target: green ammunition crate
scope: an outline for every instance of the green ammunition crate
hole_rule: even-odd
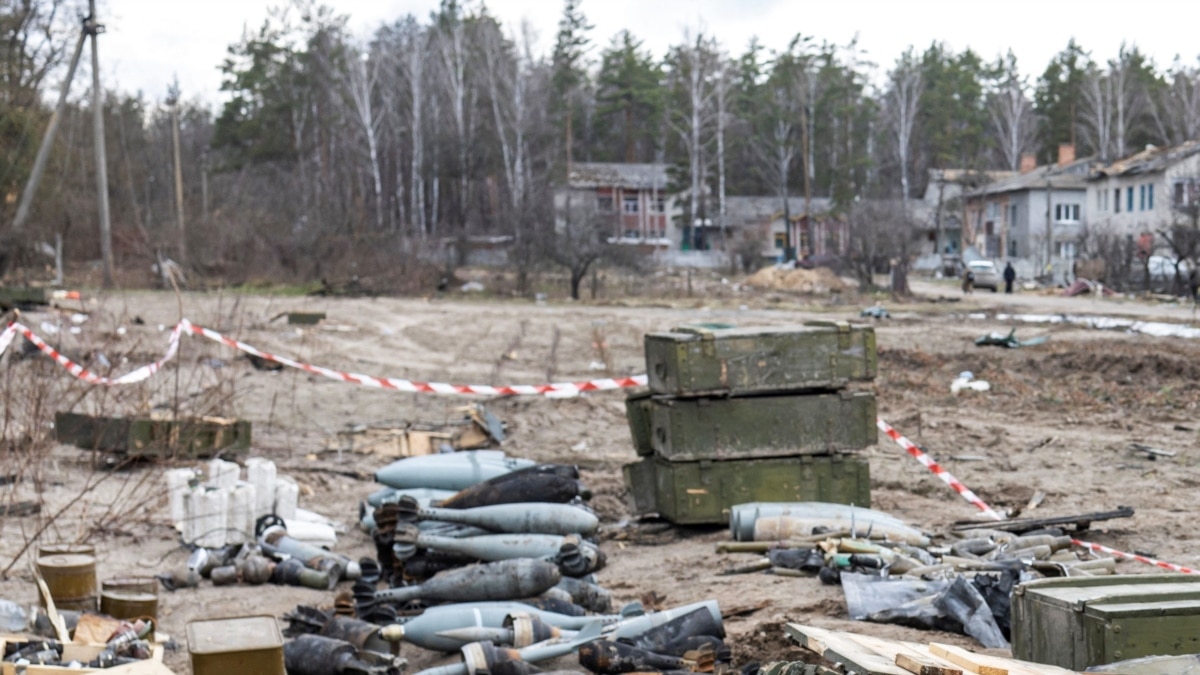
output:
[[[53,291],[42,287],[21,287],[11,286],[9,287],[0,287],[0,310],[6,310],[16,307],[26,307],[49,304]]]
[[[649,387],[653,393],[677,396],[721,395],[735,396],[820,389],[838,389],[853,381],[870,381],[876,376],[877,356],[874,328],[839,322],[814,322],[809,324],[778,327],[727,329],[679,328],[672,332],[646,334],[644,342]]]
[[[625,479],[638,514],[655,513],[676,524],[722,524],[728,522],[728,511],[733,505],[757,501],[777,502],[818,501],[870,507],[869,465],[865,459],[844,455],[778,457],[780,458],[715,461],[672,462],[659,457],[649,457],[624,466]]]
[[[628,395],[625,403],[628,422],[633,440],[634,447],[638,455],[645,456],[653,454],[653,446],[651,442],[651,412],[653,405],[650,392],[639,392]]]
[[[1025,583],[1015,589],[1012,601],[1012,650],[1015,658],[1081,671],[1091,666],[1153,655],[1176,655],[1200,653],[1200,575],[1171,574],[1167,575],[1130,575],[1044,579]]]
[[[252,427],[249,421],[212,418],[184,418],[178,422],[140,417],[104,417],[58,411],[55,416],[55,431],[58,442],[72,444],[84,449],[122,454],[132,457],[166,456],[174,445],[181,456],[200,458],[243,453],[250,448]]]
[[[861,449],[877,443],[876,400],[872,393],[842,391],[837,393],[727,398],[687,398],[653,397],[649,399],[650,443],[654,452],[671,461],[712,460],[786,456],[802,454],[823,454],[833,451]],[[636,421],[631,417],[631,430]]]

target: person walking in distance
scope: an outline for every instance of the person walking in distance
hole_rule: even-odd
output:
[[[1016,276],[1015,270],[1010,262],[1007,262],[1003,273],[1003,277],[1005,284],[1005,293],[1010,295],[1013,291],[1013,286]]]
[[[972,294],[975,279],[973,271],[970,270],[969,266],[963,266],[962,289],[964,294]]]

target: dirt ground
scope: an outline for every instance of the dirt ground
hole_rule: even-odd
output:
[[[996,508],[1020,507],[1039,489],[1047,495],[1038,512],[1051,515],[1133,506],[1136,517],[1098,525],[1089,538],[1124,550],[1145,552],[1185,565],[1200,565],[1200,529],[1194,516],[1200,363],[1197,343],[1069,327],[1020,325],[1017,337],[1051,336],[1044,346],[1013,351],[973,346],[973,337],[1010,328],[996,321],[966,318],[972,312],[1031,311],[1124,315],[1187,322],[1190,308],[1131,302],[982,293],[958,302],[886,303],[894,318],[876,322],[881,363],[876,387],[880,413]],[[86,538],[97,546],[99,576],[160,573],[182,565],[187,555],[168,521],[160,464],[98,471],[85,451],[57,445],[44,458],[25,451],[57,409],[126,414],[158,409],[236,416],[254,421],[253,454],[272,458],[302,485],[301,505],[349,524],[336,549],[355,558],[372,553],[368,536],[353,527],[359,501],[376,488],[368,476],[384,462],[374,457],[325,451],[327,439],[345,425],[370,421],[455,419],[459,398],[369,390],[294,371],[260,372],[225,346],[185,337],[178,362],[144,384],[108,389],[82,386],[46,360],[5,358],[2,471],[27,479],[0,492],[0,502],[36,498],[45,502],[40,516],[0,518],[0,597],[31,604],[36,598],[26,548],[39,532],[42,542]],[[26,314],[22,319],[40,333],[42,323],[60,327],[61,350],[98,364],[100,351],[118,373],[157,357],[166,344],[168,328],[181,316],[275,353],[342,370],[440,382],[506,384],[570,381],[643,372],[643,334],[699,320],[753,326],[835,318],[854,319],[870,299],[816,299],[735,289],[718,297],[598,304],[533,302],[462,297],[411,299],[324,299],[138,292],[103,294],[65,311]],[[598,577],[622,603],[656,592],[669,606],[715,597],[726,609],[767,601],[767,607],[726,621],[737,664],[786,658],[792,653],[779,628],[788,620],[897,638],[971,645],[969,638],[848,621],[840,590],[815,581],[762,575],[720,576],[718,571],[752,557],[713,553],[728,530],[675,528],[637,536],[619,467],[635,459],[619,391],[566,399],[516,398],[486,401],[508,425],[508,454],[581,466],[602,520],[609,565]],[[160,594],[161,627],[180,644],[167,663],[181,673],[189,673],[185,625],[193,619],[253,614],[279,615],[299,604],[330,604],[333,593],[283,587],[211,587]],[[869,452],[875,506],[934,531],[974,515],[973,509],[897,447],[883,441]],[[269,319],[284,310],[327,311],[327,325],[302,329]],[[950,394],[949,383],[964,369],[993,385],[988,393]],[[403,651],[414,671],[448,659],[407,645]],[[1173,459],[1152,461],[1127,449],[1132,441],[1178,452]],[[925,297],[961,297],[953,285],[915,283]],[[81,308],[91,316],[73,336],[69,315]],[[1120,572],[1145,573],[1153,569],[1121,562]]]

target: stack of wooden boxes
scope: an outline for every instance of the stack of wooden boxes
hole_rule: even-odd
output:
[[[655,513],[678,524],[717,524],[726,522],[731,505],[759,501],[820,501],[870,506],[870,481],[867,461],[850,453],[877,442],[876,403],[872,391],[851,389],[851,383],[870,382],[875,376],[877,362],[874,329],[843,323],[822,322],[795,326],[747,329],[727,328],[678,328],[671,332],[647,334],[645,343],[649,391],[632,394],[625,402],[634,444],[642,460],[624,467],[625,479],[639,514]]]

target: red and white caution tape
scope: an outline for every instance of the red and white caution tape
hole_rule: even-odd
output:
[[[1176,572],[1187,574],[1200,574],[1200,571],[1140,555],[1127,553],[1102,545],[1075,539],[1071,539],[1074,545],[1088,549],[1094,552],[1108,553],[1114,557],[1128,559]]]
[[[0,355],[4,352],[18,333],[22,335],[75,377],[91,384],[108,386],[130,384],[144,381],[159,371],[163,364],[173,358],[177,352],[181,333],[185,322],[181,322],[171,333],[167,351],[161,359],[140,367],[118,378],[110,378],[98,375],[73,361],[50,346],[30,329],[22,324],[14,322],[8,326],[0,336]]]
[[[340,381],[363,386],[396,391],[461,395],[520,395],[573,396],[584,392],[612,390],[645,385],[648,381],[645,375],[620,378],[606,378],[580,382],[553,383],[536,385],[512,385],[506,386],[472,385],[413,381],[404,379],[379,377],[330,369],[308,364],[285,357],[265,352],[245,343],[227,337],[215,331],[194,325],[184,318],[172,331],[167,351],[161,359],[117,378],[102,377],[75,363],[48,345],[27,327],[19,323],[11,323],[0,335],[0,355],[4,352],[18,333],[24,336],[39,349],[51,357],[75,377],[92,384],[115,385],[135,383],[149,378],[177,353],[180,336],[183,332],[199,335],[246,353],[287,366]]]
[[[909,440],[898,432],[881,418],[877,418],[877,426],[882,431],[938,477],[986,515],[996,520],[1004,520],[1002,516],[988,505],[984,501]]]

